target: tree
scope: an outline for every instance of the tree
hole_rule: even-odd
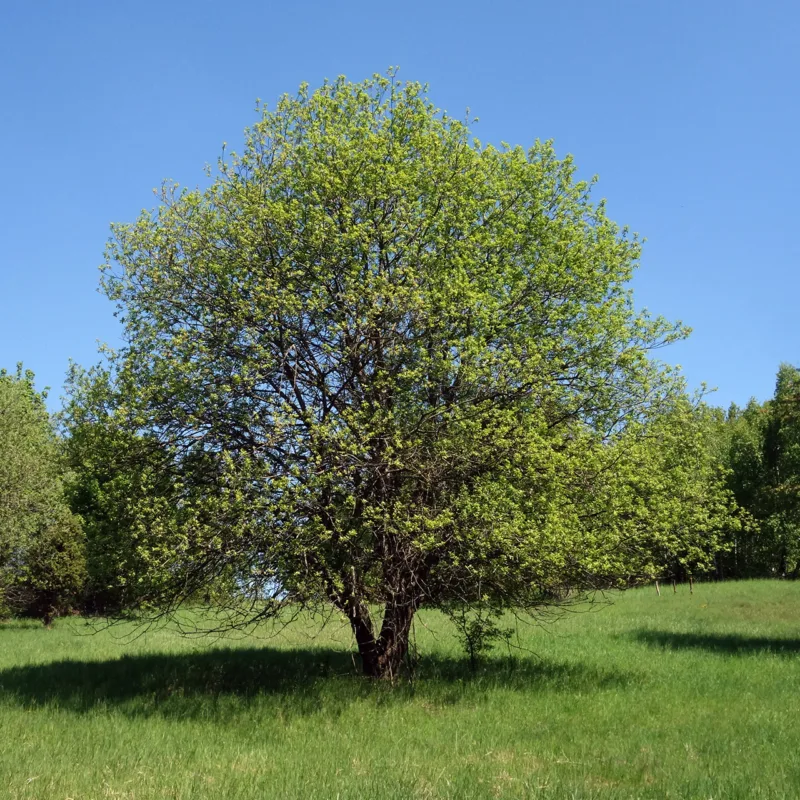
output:
[[[673,552],[676,533],[703,542],[707,534],[674,524],[685,511],[676,497],[693,478],[690,470],[673,469],[676,485],[645,473],[659,458],[657,448],[683,416],[684,392],[678,375],[650,357],[651,351],[686,335],[682,327],[635,311],[627,284],[639,259],[640,244],[590,200],[590,183],[576,180],[571,159],[558,160],[550,143],[497,148],[472,140],[467,125],[436,110],[418,83],[400,84],[391,73],[355,85],[341,79],[282,100],[247,131],[244,152],[220,160],[214,184],[205,191],[163,187],[160,207],[132,224],[114,225],[102,284],[125,324],[126,345],[112,356],[104,404],[118,430],[156,440],[169,461],[168,515],[141,497],[132,509],[148,602],[167,610],[226,574],[238,595],[223,625],[237,625],[278,612],[286,603],[330,603],[350,620],[366,675],[394,675],[407,651],[410,626],[418,608],[534,608],[582,590],[628,584],[658,572],[660,552]]]
[[[67,379],[69,401],[59,416],[64,433],[63,446],[68,467],[66,494],[71,510],[81,518],[85,539],[86,563],[86,583],[83,593],[83,607],[88,612],[112,615],[140,606],[152,593],[146,582],[151,574],[146,556],[152,554],[141,542],[152,536],[154,526],[168,526],[180,519],[179,500],[174,491],[175,476],[168,455],[155,437],[133,433],[115,425],[103,401],[108,389],[108,376],[102,369],[84,370],[72,364]],[[204,586],[201,593],[218,597],[224,582],[217,581],[215,587]]]
[[[800,573],[800,370],[788,364],[782,364],[777,373],[775,395],[768,405],[768,417],[764,433],[764,464],[766,475],[763,509],[765,513],[762,525],[775,541],[778,560],[775,571],[782,576],[790,575],[796,579]]]
[[[800,370],[784,363],[778,370],[774,397],[761,405],[753,398],[743,410],[732,407],[723,426],[721,459],[729,471],[729,486],[739,506],[747,512],[753,523],[742,528],[734,538],[730,556],[726,558],[729,576],[746,577],[775,575],[797,577],[800,572]]]
[[[69,402],[60,415],[64,432],[63,449],[69,470],[65,489],[70,508],[81,520],[85,538],[86,562],[86,584],[83,594],[84,610],[94,613],[113,614],[136,605],[139,593],[137,577],[147,573],[138,557],[137,523],[141,523],[145,500],[163,519],[170,507],[158,501],[164,494],[164,486],[171,480],[169,465],[154,441],[111,425],[98,393],[105,386],[104,373],[96,370],[85,371],[72,364],[67,381]]]
[[[763,536],[756,517],[764,485],[763,446],[766,409],[752,399],[743,410],[733,403],[717,426],[715,456],[726,473],[726,480],[738,506],[743,512],[744,524],[738,529],[731,529],[728,539],[726,551],[718,556],[718,577],[730,578],[762,577],[772,575],[773,545]]]
[[[36,616],[49,623],[55,615],[67,611],[77,603],[82,587],[84,571],[82,539],[79,521],[70,512],[63,495],[62,476],[63,467],[56,438],[44,403],[45,395],[35,392],[33,373],[19,366],[15,375],[0,369],[0,613]]]

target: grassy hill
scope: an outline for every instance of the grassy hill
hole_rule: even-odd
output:
[[[369,683],[355,674],[348,629],[337,619],[322,629],[310,619],[274,637],[215,640],[190,640],[166,629],[135,637],[132,625],[97,631],[80,620],[60,620],[50,630],[22,621],[0,624],[0,796],[12,798],[106,798],[198,800],[205,798],[634,798],[800,798],[800,584],[762,581],[689,587],[628,592],[587,613],[567,613],[554,623],[519,629],[514,650],[498,649],[473,671],[462,655],[444,617],[424,613],[415,627],[420,660],[414,681],[393,687]]]

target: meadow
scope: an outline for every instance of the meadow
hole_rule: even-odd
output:
[[[663,590],[660,598],[652,587],[620,594],[591,611],[565,614],[553,623],[520,628],[510,651],[503,645],[472,668],[442,616],[423,613],[415,628],[419,659],[414,678],[392,686],[367,681],[357,674],[348,630],[337,618],[322,629],[308,619],[276,636],[218,640],[182,638],[168,628],[137,636],[131,624],[98,630],[80,619],[59,619],[51,629],[21,621],[0,624],[0,797],[86,800],[104,798],[199,800],[206,798],[530,798],[783,798],[800,796],[800,583],[755,581]]]

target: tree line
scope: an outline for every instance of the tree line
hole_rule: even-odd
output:
[[[283,99],[248,129],[242,154],[222,155],[213,184],[203,191],[164,185],[158,209],[113,228],[101,283],[123,323],[125,345],[92,370],[71,369],[57,436],[28,374],[2,375],[3,400],[28,422],[6,424],[0,442],[18,466],[0,475],[0,596],[8,612],[51,616],[70,610],[167,614],[188,602],[214,605],[213,629],[243,628],[292,608],[333,608],[349,620],[367,675],[394,675],[408,651],[410,627],[419,608],[439,608],[472,637],[491,634],[505,609],[532,613],[598,589],[630,586],[667,575],[797,575],[798,371],[782,366],[774,399],[723,414],[688,394],[679,373],[657,359],[657,350],[689,334],[683,326],[636,310],[628,284],[640,258],[640,242],[608,218],[569,158],[558,159],[551,143],[495,148],[474,140],[467,124],[437,110],[420,84],[398,82],[392,73],[354,85],[343,78]]]
[[[719,409],[712,410],[714,456],[723,468],[727,486],[742,512],[742,524],[733,530],[716,557],[714,574],[719,578],[778,577],[798,578],[800,574],[800,369],[784,363],[778,371],[774,396],[762,404],[752,399],[743,409],[733,405],[724,413]]]
[[[156,523],[166,526],[178,524],[170,458],[156,438],[124,434],[110,423],[87,418],[87,391],[97,388],[88,374],[74,367],[69,381],[73,394],[67,408],[54,415],[47,414],[44,394],[35,390],[33,372],[18,367],[16,373],[0,372],[0,614],[37,617],[47,622],[64,613],[117,613],[147,600],[155,590],[144,586]],[[727,494],[727,504],[715,531],[700,530],[693,547],[662,548],[652,554],[651,568],[630,580],[699,578],[732,579],[774,577],[795,579],[800,577],[800,369],[784,363],[778,372],[774,397],[762,403],[752,399],[743,409],[734,404],[727,410],[701,402],[671,422],[701,439],[703,448],[673,452],[672,457],[701,459],[705,465],[699,477]],[[194,587],[196,598],[237,593],[237,583],[220,575],[216,581],[205,581]],[[690,515],[697,500],[682,494],[674,499]],[[670,466],[662,462],[659,478],[670,479]],[[694,487],[703,498],[714,495],[707,487]],[[143,519],[140,503],[149,506],[148,519]],[[653,445],[662,449],[665,440],[659,437]]]

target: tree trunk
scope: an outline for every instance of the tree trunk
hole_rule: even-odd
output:
[[[415,611],[414,605],[409,602],[397,604],[387,604],[378,645],[380,670],[380,676],[391,679],[398,675],[408,651],[410,630]]]
[[[352,629],[355,637],[362,663],[362,670],[365,675],[371,677],[379,677],[377,644],[375,640],[372,623],[368,609],[364,606],[356,604],[348,612]]]
[[[416,608],[410,603],[389,603],[386,607],[379,637],[375,639],[371,621],[363,608],[361,613],[351,614],[350,618],[362,663],[362,669],[365,676],[392,680],[399,675],[403,661],[408,651],[410,630]]]

